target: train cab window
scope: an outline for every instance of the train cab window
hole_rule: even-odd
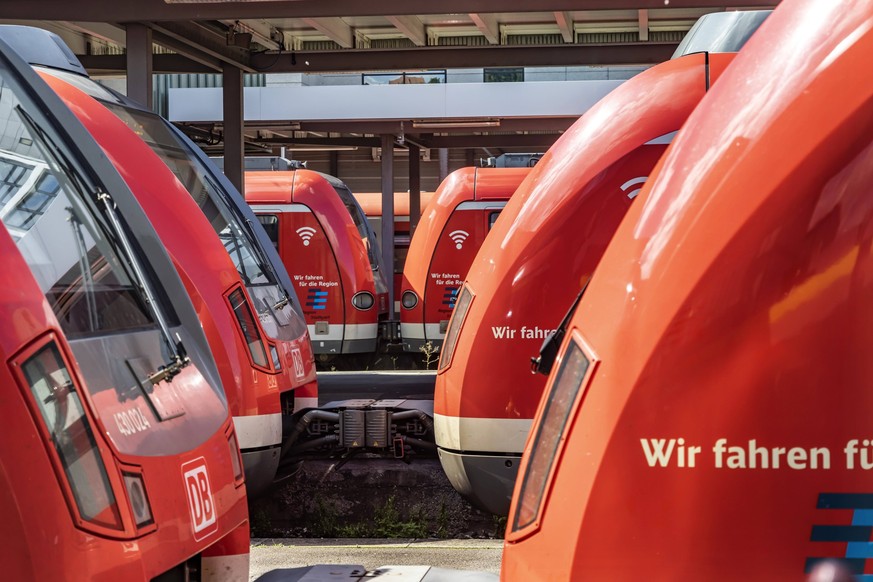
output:
[[[56,145],[51,144],[0,77],[0,174],[3,178],[0,211],[0,220],[14,240],[69,338],[154,326],[153,313],[145,301],[125,254],[119,251],[110,227],[89,203],[78,182],[78,175],[55,157]]]
[[[48,434],[67,481],[81,519],[96,525],[117,530],[123,529],[118,503],[113,493],[104,463],[78,393],[56,345],[50,342],[22,364],[21,370]]]
[[[488,228],[489,232],[493,227],[495,223],[501,212],[502,211],[498,211],[494,212],[489,213],[489,224]]]
[[[361,208],[349,190],[336,184],[332,184],[342,200],[354,223],[365,245],[372,270],[378,270],[380,264],[375,241],[371,241],[370,228],[368,221]]]
[[[258,214],[257,217],[264,229],[270,240],[278,252],[279,248],[279,218],[275,215]]]
[[[232,204],[218,204],[215,200],[220,200],[225,194],[199,159],[189,152],[184,144],[167,126],[163,119],[151,113],[104,101],[104,105],[136,132],[173,172],[207,217],[226,249],[246,287],[261,285],[276,285],[263,257],[241,224],[242,220],[229,209]]]

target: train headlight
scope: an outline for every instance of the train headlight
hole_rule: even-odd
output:
[[[244,476],[240,450],[238,444],[235,432],[231,432],[228,436],[228,443],[231,460],[231,463],[235,482],[239,484],[243,481]]]
[[[278,351],[275,345],[270,344],[270,353],[274,371],[282,371],[282,366]]]
[[[401,301],[402,306],[406,309],[411,309],[415,307],[418,303],[419,299],[416,293],[410,290],[407,290],[402,294]]]
[[[153,517],[143,481],[142,476],[136,473],[127,472],[123,472],[123,479],[127,492],[134,518],[137,527],[140,528],[153,522]]]
[[[241,288],[236,288],[228,297],[230,303],[246,342],[252,360],[255,365],[263,368],[269,368],[269,364],[267,358],[267,351],[263,342],[260,331],[250,305],[245,296]]]
[[[460,332],[474,296],[468,286],[464,285],[458,297],[459,297],[454,309],[445,338],[438,367],[441,371],[450,365]]]
[[[352,304],[356,309],[363,310],[367,310],[373,307],[375,303],[374,295],[366,291],[362,291],[354,295],[351,300]]]
[[[54,463],[67,482],[80,526],[95,526],[99,529],[124,530],[119,507],[94,431],[74,379],[70,374],[58,345],[52,340],[42,347],[19,366],[20,373],[32,398],[32,402],[42,423],[42,429],[50,444]]]
[[[543,400],[544,404],[537,423],[533,428],[535,436],[530,440],[532,447],[522,473],[519,477],[521,485],[515,500],[515,509],[510,528],[510,534],[531,528],[535,530],[538,526],[538,519],[551,472],[559,451],[559,446],[564,439],[564,432],[573,407],[590,366],[589,360],[575,341],[571,341],[563,356],[561,364]]]

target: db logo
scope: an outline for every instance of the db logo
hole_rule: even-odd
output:
[[[200,457],[182,465],[183,479],[185,485],[192,522],[192,526],[195,540],[199,541],[217,531],[216,511],[204,457]]]
[[[305,372],[304,364],[301,352],[298,348],[293,348],[291,352],[294,368],[295,377],[298,379],[302,378],[304,376]]]

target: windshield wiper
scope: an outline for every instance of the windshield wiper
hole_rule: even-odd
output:
[[[171,381],[185,367],[191,363],[178,333],[174,342],[167,322],[150,287],[146,282],[147,280],[136,258],[132,247],[116,213],[113,200],[108,193],[98,188],[95,194],[98,200],[104,203],[107,216],[115,232],[130,267],[133,271],[140,288],[163,334],[171,353],[170,361],[159,367],[157,372],[149,375],[148,378],[154,386],[162,381]]]
[[[116,255],[121,259],[127,273],[143,294],[146,303],[159,326],[170,353],[170,361],[159,367],[157,372],[148,376],[154,385],[164,380],[169,381],[191,362],[179,336],[173,341],[169,327],[141,268],[115,210],[114,203],[108,193],[98,186],[92,189],[87,186],[78,171],[74,169],[66,154],[19,104],[15,109],[23,123],[33,136],[38,137],[42,145],[55,154],[46,156],[47,163],[58,165],[59,173],[67,177],[74,186],[74,190],[79,195],[90,191],[96,200],[103,203],[111,230],[107,235],[107,241],[114,241],[122,250]]]
[[[262,263],[269,271],[272,275],[273,281],[282,293],[282,297],[274,304],[273,309],[277,311],[281,310],[286,306],[293,303],[288,292],[281,283],[272,263],[266,255],[254,231],[254,227],[252,221],[246,218],[244,221],[252,238],[252,245],[259,258]]]
[[[538,357],[531,357],[531,372],[545,375],[549,374],[557,357],[558,352],[561,345],[566,334],[566,329],[582,298],[590,282],[590,276],[586,281],[556,330],[549,334],[543,342]]]

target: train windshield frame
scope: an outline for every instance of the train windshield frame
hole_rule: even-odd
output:
[[[192,156],[165,124],[164,120],[157,115],[116,103],[103,103],[107,108],[139,135],[173,172],[207,217],[227,250],[247,289],[259,286],[278,285],[265,258],[261,254],[241,224],[241,220],[222,199],[222,190],[203,165]]]
[[[137,234],[153,232],[129,188],[76,117],[38,75],[0,40],[0,148],[7,163],[4,187],[3,227],[11,236],[28,270],[20,275],[32,278],[44,295],[81,373],[83,401],[111,433],[117,405],[131,397],[130,382],[140,380],[172,392],[171,383],[192,362],[208,380],[208,387],[226,413],[227,401],[198,327],[193,327],[195,315],[191,302],[171,303],[170,295],[184,288],[168,257],[152,237],[139,238]],[[147,442],[113,437],[108,444],[116,454],[135,455],[176,454],[199,444],[200,434]],[[222,416],[216,412],[205,424],[219,422]],[[177,434],[178,422],[165,432]],[[140,365],[136,371],[128,369],[131,363]]]
[[[329,181],[340,197],[344,205],[351,216],[366,248],[371,268],[374,272],[381,270],[381,254],[378,249],[374,234],[362,209],[357,201],[352,194],[348,187],[341,183],[336,183],[335,179]]]
[[[201,209],[214,228],[239,274],[261,318],[270,319],[276,325],[266,325],[264,330],[272,339],[285,340],[295,339],[292,299],[286,292],[266,255],[251,230],[245,217],[240,214],[213,172],[174,132],[167,121],[153,112],[141,108],[89,78],[70,72],[47,67],[35,67],[72,85],[98,100],[138,135],[173,172]]]
[[[0,137],[0,220],[12,237],[53,310],[64,332],[70,339],[120,332],[164,327],[167,342],[173,345],[166,325],[177,325],[175,313],[167,310],[166,301],[155,302],[148,292],[149,288],[135,259],[122,242],[125,236],[109,214],[113,212],[109,206],[100,203],[99,198],[108,194],[96,194],[79,173],[71,168],[64,149],[41,129],[41,120],[21,102],[15,89],[7,84],[4,71],[0,68],[0,120],[4,121]]]

